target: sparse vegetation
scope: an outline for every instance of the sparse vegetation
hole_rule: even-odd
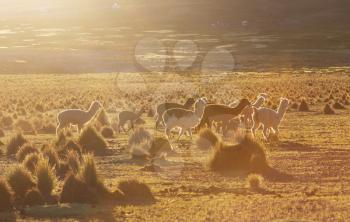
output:
[[[82,132],[79,137],[78,142],[81,146],[84,152],[89,153],[87,152],[91,152],[97,155],[104,155],[106,152],[108,147],[106,142],[102,136],[92,127],[86,127]]]
[[[13,196],[12,191],[10,187],[6,181],[4,179],[0,178],[0,212],[3,211],[7,211],[12,209],[13,205]]]
[[[50,197],[55,186],[56,186],[57,180],[54,168],[51,167],[46,159],[41,159],[37,164],[36,169],[37,187],[41,194],[46,198]]]
[[[26,144],[23,144],[17,152],[16,155],[16,159],[20,162],[22,162],[26,157],[28,155],[32,153],[37,153],[40,151],[32,145],[28,143],[24,143]]]
[[[22,145],[28,142],[21,133],[18,133],[18,134],[10,139],[10,141],[7,146],[6,154],[9,155],[16,154]]]
[[[16,197],[23,198],[27,192],[28,191],[35,186],[35,185],[34,181],[30,172],[28,171],[23,167],[19,165],[20,166],[14,166],[9,172],[7,176],[7,180],[9,184],[14,192],[16,196]]]

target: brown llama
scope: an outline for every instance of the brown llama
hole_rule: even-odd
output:
[[[198,131],[207,125],[208,128],[211,128],[212,124],[213,121],[218,122],[224,122],[222,123],[229,122],[227,121],[236,117],[241,113],[244,108],[251,105],[249,101],[246,99],[241,99],[239,103],[236,107],[232,108],[228,106],[224,105],[215,104],[207,105],[204,110],[204,112],[201,120],[199,124],[197,125],[196,130],[199,130]]]
[[[158,105],[156,111],[155,117],[156,121],[156,129],[157,129],[160,122],[163,122],[163,126],[164,125],[163,118],[163,116],[164,112],[170,109],[176,108],[187,109],[185,110],[191,109],[191,108],[195,102],[195,99],[193,98],[188,98],[184,105],[176,103],[172,103],[166,102]]]

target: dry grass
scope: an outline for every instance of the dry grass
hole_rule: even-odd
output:
[[[155,199],[153,195],[149,186],[144,183],[140,182],[136,180],[126,180],[124,181],[120,181],[118,184],[118,189],[124,194],[127,201],[137,203],[151,202],[155,201]]]
[[[16,154],[22,145],[28,142],[21,133],[16,134],[13,138],[11,138],[7,146],[6,150],[6,154],[9,155]]]
[[[207,128],[204,128],[199,131],[198,139],[197,137],[196,144],[197,148],[201,149],[202,150],[208,150],[212,148],[216,145],[217,142],[219,142],[217,135],[211,131],[211,130]]]
[[[261,175],[257,174],[249,174],[247,178],[248,187],[252,190],[257,191],[261,190],[263,185],[263,177]]]
[[[30,154],[35,153],[39,153],[39,150],[32,145],[33,144],[26,143],[24,144],[23,144],[17,152],[16,154],[16,158],[19,162],[23,162],[27,155],[28,156]]]
[[[7,181],[17,197],[22,198],[24,197],[28,190],[29,190],[35,186],[34,180],[30,172],[26,170],[23,166],[17,165],[19,166],[15,166],[11,169],[10,170],[7,175]]]
[[[24,167],[28,170],[33,174],[35,173],[35,170],[37,163],[41,157],[40,154],[36,153],[32,153],[28,155],[27,155],[23,161],[22,163]]]
[[[89,152],[93,153],[96,155],[105,155],[107,150],[108,149],[107,144],[103,137],[97,132],[95,128],[89,126],[83,130],[79,137],[78,142],[81,146],[84,152],[88,153]]]
[[[262,144],[258,142],[251,137],[246,135],[242,138],[237,139],[238,143],[234,145],[229,145],[219,141],[213,147],[212,153],[210,154],[210,158],[208,164],[210,169],[214,171],[221,172],[263,172],[267,169],[268,165],[265,152],[266,154],[265,148]]]
[[[39,190],[35,189],[31,189],[25,194],[24,201],[24,205],[29,206],[43,205],[45,203],[44,198],[40,192]]]
[[[11,189],[7,182],[4,179],[0,178],[0,212],[3,211],[7,211],[12,209],[13,205],[13,194]]]
[[[37,187],[41,194],[46,198],[50,197],[52,194],[52,192],[55,187],[57,183],[56,173],[55,172],[54,168],[50,166],[48,160],[44,159],[40,159],[36,167],[36,173]]]

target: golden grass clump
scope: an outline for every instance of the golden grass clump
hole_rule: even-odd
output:
[[[7,146],[6,153],[8,155],[16,154],[22,145],[28,142],[27,139],[25,139],[22,133],[18,133],[18,134],[11,138],[10,141]]]
[[[37,187],[41,194],[46,198],[50,197],[52,194],[52,192],[56,185],[57,181],[55,171],[49,164],[48,160],[44,159],[41,159],[37,164],[36,169]]]
[[[145,129],[143,127],[139,127],[141,128],[138,128],[133,132],[129,138],[128,143],[129,141],[129,146],[135,145],[138,144],[142,144],[142,143],[151,141],[152,137],[150,133]]]
[[[7,182],[3,179],[0,179],[0,212],[3,211],[7,211],[12,209],[13,205],[13,194],[11,188]]]
[[[106,152],[108,147],[106,142],[102,136],[97,132],[95,128],[89,126],[83,130],[79,137],[78,142],[81,146],[84,152],[91,152],[95,154],[96,155],[105,155]]]
[[[69,174],[66,178],[63,184],[62,190],[60,196],[60,202],[63,203],[83,203],[94,204],[98,202],[97,193],[93,190],[89,188],[87,184],[80,179],[75,175],[71,174]]]
[[[257,174],[249,174],[247,178],[247,183],[248,187],[252,190],[257,191],[262,189],[263,181],[264,178],[261,175]]]
[[[35,147],[32,145],[28,143],[24,143],[26,144],[23,144],[17,152],[16,155],[16,159],[20,162],[22,162],[26,157],[28,155],[32,153],[39,153],[39,150]]]
[[[38,161],[39,161],[40,157],[40,154],[36,153],[31,153],[29,154],[25,157],[25,158],[22,163],[25,168],[33,174],[35,173],[35,169]]]
[[[147,184],[140,182],[136,180],[123,180],[125,181],[120,181],[118,184],[118,189],[123,193],[126,200],[126,201],[131,202],[151,202],[155,201],[155,199],[151,191],[151,190]]]
[[[72,151],[69,151],[66,157],[66,161],[71,171],[75,174],[77,174],[79,172],[80,168],[80,156],[75,151],[71,150]]]
[[[65,157],[70,151],[74,151],[75,152],[80,156],[82,155],[82,147],[77,143],[74,140],[70,139],[66,142],[66,144],[65,145],[58,149],[59,156],[61,157]]]
[[[48,159],[48,163],[49,163],[51,167],[53,167],[57,169],[59,168],[60,160],[58,154],[56,150],[53,146],[46,145],[42,150],[43,157]]]
[[[332,107],[328,104],[327,103],[323,109],[323,113],[327,115],[331,115],[335,114],[335,112]]]
[[[13,167],[9,172],[7,176],[7,180],[12,189],[17,197],[22,198],[23,198],[27,191],[34,187],[35,185],[34,181],[30,172],[20,165]]]
[[[302,99],[301,103],[299,104],[298,111],[302,112],[306,112],[310,111],[309,107],[305,99]]]
[[[208,163],[210,169],[217,172],[258,172],[264,172],[268,167],[267,159],[266,158],[265,147],[260,143],[255,140],[251,137],[246,135],[241,138],[238,138],[238,143],[234,145],[225,144],[220,141],[215,144]]]
[[[152,141],[150,148],[148,151],[149,154],[151,158],[159,158],[165,156],[165,155],[174,153],[174,151],[168,139],[164,137],[155,137]]]
[[[18,119],[14,125],[15,127],[16,128],[21,131],[25,133],[31,134],[35,134],[35,130],[33,125],[34,124],[30,122],[30,121],[22,119]]]
[[[39,190],[35,189],[31,189],[25,194],[24,201],[24,205],[28,206],[32,206],[43,205],[45,202],[43,197]]]
[[[219,141],[217,136],[216,136],[214,132],[207,128],[203,128],[199,131],[199,135],[196,141],[196,147],[202,150],[207,150],[215,146],[218,141]]]
[[[99,185],[97,184],[103,183],[97,172],[97,170],[95,162],[93,158],[93,155],[89,154],[87,154],[83,156],[83,160],[81,168],[79,173],[79,177],[89,186],[92,187],[96,187]]]
[[[114,132],[112,128],[107,126],[104,126],[101,130],[101,135],[105,138],[113,138],[114,136]]]

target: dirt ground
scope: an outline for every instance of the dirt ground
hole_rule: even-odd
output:
[[[107,139],[108,145],[112,152],[109,156],[95,157],[99,171],[109,188],[114,188],[119,180],[134,178],[147,183],[157,199],[156,203],[148,205],[110,206],[66,205],[28,208],[20,212],[0,213],[0,220],[38,221],[50,219],[68,221],[80,220],[115,221],[299,221],[348,221],[350,217],[350,117],[349,104],[342,110],[335,109],[336,115],[325,115],[322,110],[331,94],[333,102],[350,93],[350,70],[343,68],[332,68],[328,69],[316,69],[284,70],[277,73],[233,73],[222,79],[217,79],[209,84],[201,84],[196,76],[192,78],[169,74],[159,83],[159,77],[128,74],[135,77],[125,80],[118,74],[44,75],[0,75],[0,104],[2,116],[17,114],[17,118],[33,122],[39,122],[56,124],[55,116],[60,109],[75,107],[86,109],[92,100],[97,99],[101,100],[112,123],[120,110],[137,110],[142,105],[153,109],[161,100],[182,101],[194,93],[202,94],[212,101],[227,104],[238,98],[246,97],[253,100],[259,92],[267,92],[270,97],[265,105],[275,108],[281,96],[286,97],[296,104],[304,98],[309,105],[310,112],[300,112],[290,106],[280,127],[280,141],[271,143],[265,142],[269,164],[285,177],[265,177],[263,182],[264,192],[253,191],[248,187],[246,176],[228,176],[211,172],[205,164],[210,152],[199,150],[195,144],[196,134],[192,141],[185,135],[180,142],[171,141],[177,153],[160,162],[160,169],[152,172],[142,170],[144,163],[131,160],[128,151],[128,134],[117,132],[115,138]],[[43,134],[38,131],[33,135],[24,135],[28,140],[37,146],[52,143],[56,138],[55,134]],[[9,168],[16,163],[15,158],[2,154],[0,158],[0,176],[4,176]],[[145,127],[152,134],[164,134],[162,129],[155,131],[153,118],[144,114]],[[1,147],[4,151],[8,140],[19,130],[14,126],[7,129],[3,126],[5,137],[0,139],[5,145]],[[44,105],[44,110],[40,112],[35,108],[37,104]],[[262,132],[258,131],[258,139],[262,141]],[[55,191],[59,192],[61,188],[61,181]],[[21,115],[21,109],[25,109],[26,113]],[[232,138],[226,138],[228,143]]]

